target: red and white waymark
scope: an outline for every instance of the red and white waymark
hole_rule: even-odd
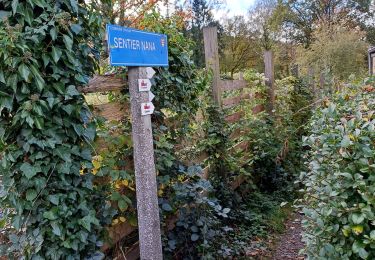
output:
[[[152,85],[150,79],[138,79],[138,87],[140,92],[149,91],[150,91]]]
[[[146,103],[141,103],[141,114],[144,115],[148,115],[152,114],[154,110],[154,106],[152,102],[148,102]]]

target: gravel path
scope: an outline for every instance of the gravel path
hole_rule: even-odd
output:
[[[278,244],[276,247],[274,255],[272,259],[275,260],[303,260],[305,257],[298,255],[299,251],[305,246],[301,240],[302,226],[301,227],[302,216],[296,212],[291,218],[287,221],[285,230],[287,231],[284,234],[280,236]]]

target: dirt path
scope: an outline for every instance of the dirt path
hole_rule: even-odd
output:
[[[301,224],[302,217],[299,213],[295,213],[286,223],[285,233],[279,237],[279,241],[276,247],[274,255],[272,259],[275,260],[303,260],[305,257],[298,255],[299,251],[305,246],[301,240],[302,227]]]

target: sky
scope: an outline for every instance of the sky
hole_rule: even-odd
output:
[[[256,1],[257,0],[223,0],[224,4],[218,10],[214,10],[213,13],[215,18],[219,20],[224,17],[231,17],[235,15],[246,15],[249,9]],[[166,11],[166,7],[162,4],[160,4],[159,7],[162,12]],[[173,10],[173,6],[170,6],[171,10]]]
[[[226,0],[226,7],[229,11],[229,16],[238,15],[245,15],[247,12],[250,6],[252,6],[255,2],[255,0]],[[218,13],[218,16],[219,14],[224,12],[221,9]]]

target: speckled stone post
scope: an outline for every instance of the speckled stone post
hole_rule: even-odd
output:
[[[138,92],[138,79],[146,78],[146,68],[138,67],[129,67],[129,85],[131,106],[132,122],[132,131],[134,155],[135,172],[136,182],[136,190],[139,234],[140,254],[141,260],[162,260],[162,252],[160,226],[159,211],[157,193],[156,173],[154,159],[153,138],[152,134],[151,115],[141,116],[141,102],[148,102],[149,92]]]

